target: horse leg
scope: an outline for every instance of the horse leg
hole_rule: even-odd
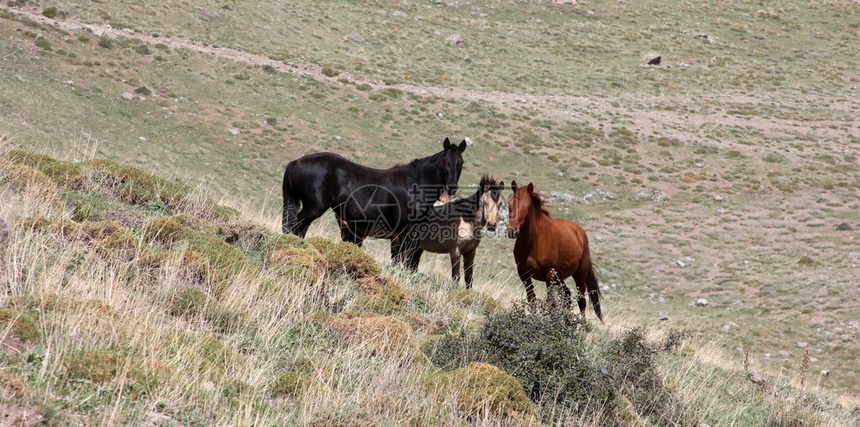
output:
[[[415,247],[408,249],[409,253],[404,255],[408,257],[406,266],[412,271],[417,271],[420,262],[420,258],[423,253],[423,249],[417,246],[419,245],[415,241]]]
[[[402,263],[402,257],[401,253],[402,241],[400,236],[395,236],[391,241],[390,248],[391,256],[391,260],[397,263]]]
[[[460,277],[461,257],[460,252],[456,250],[450,253],[450,257],[452,268],[452,281],[455,285],[459,284]]]
[[[336,216],[337,221],[340,229],[341,237],[342,241],[347,241],[361,247],[365,238],[364,236],[359,235],[356,231],[351,228],[347,222]]]
[[[563,280],[559,280],[559,284],[561,295],[562,305],[565,310],[570,310],[572,303],[572,296],[571,292],[569,288]]]
[[[534,287],[530,273],[520,271],[519,274],[520,278],[523,283],[525,287],[528,303],[534,303],[536,299],[536,296],[534,291]]]
[[[587,303],[586,297],[587,293],[585,276],[584,278],[582,273],[581,275],[578,271],[574,278],[578,292],[577,300],[580,311],[583,318],[585,318],[586,309]]]
[[[476,251],[472,250],[463,254],[463,260],[465,276],[466,286],[467,289],[471,289],[473,284],[473,272],[474,262]]]
[[[307,205],[303,205],[297,216],[297,222],[294,228],[295,234],[301,238],[305,238],[308,229],[311,223],[322,215],[325,211],[325,209]]]

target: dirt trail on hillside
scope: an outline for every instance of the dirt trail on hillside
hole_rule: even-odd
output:
[[[69,32],[90,31],[98,37],[106,36],[115,39],[119,37],[134,37],[151,44],[162,43],[175,50],[189,50],[256,66],[269,66],[283,73],[306,76],[317,80],[330,82],[345,77],[358,84],[367,84],[377,89],[389,86],[381,82],[355,76],[343,71],[337,78],[328,77],[324,75],[320,66],[313,64],[291,62],[287,63],[271,59],[263,55],[227,48],[214,46],[186,39],[171,37],[158,37],[131,29],[114,29],[109,25],[87,24],[72,18],[57,20],[43,16],[37,7],[9,8],[14,13],[40,23],[56,27]],[[462,98],[496,103],[503,102],[523,102],[544,103],[550,101],[572,104],[584,105],[590,102],[589,98],[581,97],[545,96],[522,95],[510,93],[478,91],[450,88],[399,84],[396,86],[402,90],[422,94],[424,93],[446,98]]]
[[[787,129],[794,131],[810,131],[810,126],[816,126],[819,133],[830,134],[829,125],[840,125],[844,122],[823,120],[814,123],[772,118],[749,117],[745,118],[723,115],[686,113],[682,115],[660,109],[633,109],[624,107],[634,101],[654,104],[686,102],[690,100],[659,96],[641,99],[641,94],[631,94],[627,97],[612,99],[555,95],[549,96],[402,84],[394,85],[403,91],[442,98],[486,102],[502,110],[510,109],[514,105],[525,105],[540,110],[549,117],[568,120],[574,118],[596,124],[597,120],[581,113],[596,110],[614,114],[633,116],[634,124],[643,134],[650,134],[656,130],[689,138],[697,137],[673,129],[699,128],[704,124],[735,126],[750,126],[768,135],[779,136]],[[168,37],[159,37],[129,29],[114,29],[110,25],[88,24],[71,17],[60,20],[44,17],[37,7],[9,7],[10,11],[20,16],[70,32],[91,32],[100,37],[105,36],[115,39],[119,37],[134,37],[150,44],[164,44],[175,50],[187,50],[256,66],[269,66],[280,72],[301,76],[328,83],[344,78],[356,84],[366,84],[377,90],[391,86],[382,82],[342,72],[336,77],[325,76],[320,65],[296,62],[287,63],[271,59],[262,54],[215,46],[182,38]],[[765,96],[727,95],[714,101],[731,104],[769,104],[773,101]],[[840,100],[817,96],[816,103],[826,105],[835,110],[848,111],[853,107]],[[849,132],[860,138],[860,126]],[[8,1],[3,5],[8,7]]]

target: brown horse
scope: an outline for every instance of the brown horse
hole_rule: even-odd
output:
[[[600,291],[591,260],[586,232],[578,223],[562,218],[552,218],[547,210],[543,208],[543,201],[539,193],[535,192],[533,183],[521,188],[513,180],[511,187],[514,193],[509,201],[510,217],[507,233],[509,238],[516,238],[514,249],[514,256],[519,276],[525,286],[528,300],[532,302],[536,299],[532,279],[547,282],[548,298],[553,303],[553,288],[558,287],[564,308],[571,308],[571,293],[564,280],[572,276],[578,288],[578,305],[584,318],[587,301],[584,295],[588,294],[595,314],[603,322],[600,304]]]

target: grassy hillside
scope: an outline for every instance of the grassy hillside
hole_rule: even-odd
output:
[[[658,335],[677,329],[690,332],[729,369],[743,369],[744,360],[798,386],[805,353],[810,352],[805,385],[836,394],[847,408],[855,407],[860,394],[858,286],[860,202],[857,52],[860,6],[850,1],[764,3],[745,1],[690,3],[592,1],[573,6],[539,2],[214,2],[190,0],[142,7],[138,2],[3,2],[0,6],[0,130],[7,150],[19,148],[78,164],[104,158],[187,183],[187,194],[202,194],[234,207],[270,232],[278,228],[280,179],[285,162],[309,152],[328,150],[379,168],[436,152],[444,136],[469,137],[476,142],[464,155],[463,193],[485,172],[523,184],[532,180],[549,198],[552,213],[584,224],[602,273],[608,327],[641,326]],[[525,295],[514,275],[510,240],[489,239],[479,252],[478,289],[508,306]],[[426,288],[425,279],[443,283],[449,266],[446,257],[429,255],[422,260],[421,279],[403,287]],[[82,211],[108,209],[111,203],[81,196],[54,207],[60,217],[84,219]],[[165,201],[150,200],[122,215],[138,219],[181,212]],[[310,235],[335,237],[333,219],[324,217]],[[384,242],[370,242],[368,249],[380,261],[386,252]],[[213,207],[202,202],[193,213],[211,221]],[[660,66],[642,65],[653,53],[663,56]]]
[[[611,328],[593,327],[588,333],[580,315],[515,303],[502,284],[481,273],[474,292],[427,273],[410,274],[385,262],[385,251],[367,251],[319,236],[305,240],[269,231],[276,218],[249,219],[181,183],[153,176],[141,169],[99,159],[73,163],[21,151],[6,151],[0,163],[0,218],[4,219],[0,240],[0,280],[5,290],[0,307],[3,346],[0,356],[0,404],[9,419],[22,424],[90,425],[94,424],[283,425],[602,425],[607,424],[798,423],[805,425],[848,425],[859,420],[855,402],[814,387],[808,356],[798,372],[783,376],[754,360],[731,364],[723,351],[682,331],[648,334],[646,329],[623,327],[631,320],[618,316]],[[314,234],[329,234],[318,226]]]

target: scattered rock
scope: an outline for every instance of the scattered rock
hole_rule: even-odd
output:
[[[576,6],[578,4],[576,0],[554,0],[553,3],[558,4],[564,4]]]
[[[662,201],[668,199],[668,196],[664,192],[657,190],[650,191],[644,190],[637,194],[637,198],[650,200],[655,201]]]
[[[695,301],[695,306],[700,307],[705,307],[709,305],[709,301],[704,298],[700,298]]]
[[[661,312],[658,312],[658,320],[663,321],[669,320],[669,317],[665,314]]]
[[[662,55],[658,53],[654,52],[650,52],[645,54],[641,58],[643,64],[650,65],[658,65],[661,63]]]
[[[455,34],[451,35],[444,41],[448,44],[453,45],[463,45],[466,43],[465,42],[461,35]]]
[[[239,129],[235,128],[231,128],[227,130],[229,131],[228,132],[235,136],[240,135],[241,133],[241,131]]]
[[[821,370],[820,373],[821,376],[826,377],[830,375],[830,371],[828,370]]]
[[[797,342],[796,344],[798,348],[806,348],[808,345],[808,343],[806,342]]]
[[[684,268],[686,265],[683,261],[679,260],[678,260],[674,262],[675,267],[676,266]]]
[[[763,379],[760,374],[752,374],[750,377],[750,381],[754,383],[755,384],[762,384],[764,380]]]
[[[718,214],[722,214],[725,213],[725,209],[721,206],[717,206],[716,210]]]
[[[121,95],[121,96],[123,99],[130,100],[128,101],[134,100],[135,96],[133,94],[126,92]]]
[[[602,200],[608,200],[606,199],[612,200],[616,198],[615,194],[610,192],[599,189],[593,191],[585,194],[585,199],[598,198]]]

